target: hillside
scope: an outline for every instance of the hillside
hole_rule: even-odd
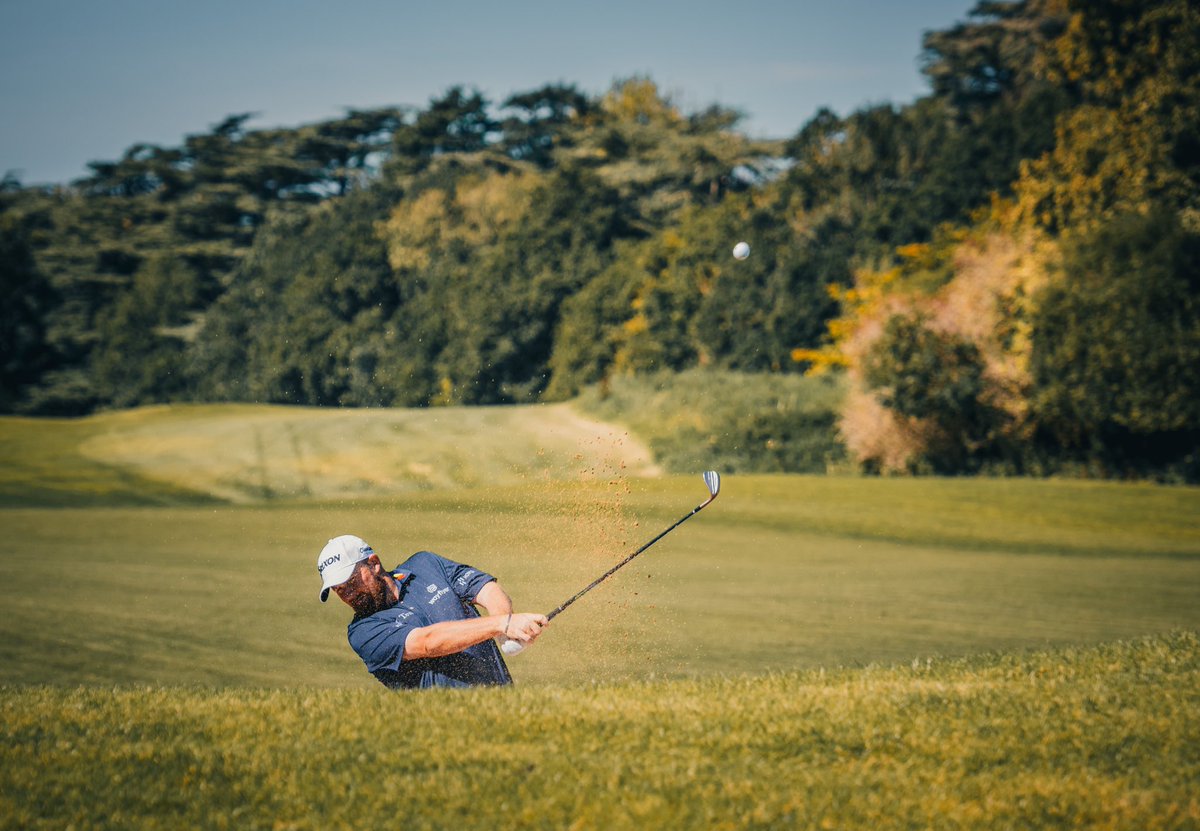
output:
[[[584,417],[567,404],[490,407],[455,407],[420,409],[334,409],[246,405],[158,406],[70,419],[0,418],[0,444],[9,460],[0,480],[0,504],[148,504],[197,501],[244,503],[286,499],[374,498],[435,488],[496,487],[558,479],[581,480],[615,474],[642,476],[658,473],[648,448],[621,428]]]

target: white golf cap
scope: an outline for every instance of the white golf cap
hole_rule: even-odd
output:
[[[322,602],[326,601],[331,588],[344,582],[350,578],[357,563],[366,559],[374,554],[372,548],[360,537],[353,535],[342,535],[329,540],[317,557],[317,568],[323,582],[319,597]]]

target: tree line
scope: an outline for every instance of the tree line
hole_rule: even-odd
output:
[[[866,470],[1200,476],[1200,204],[1200,21],[1188,1],[984,0],[961,23],[925,35],[919,59],[931,91],[910,104],[869,106],[843,116],[823,109],[786,140],[754,141],[738,131],[739,113],[719,105],[685,113],[647,77],[625,78],[598,96],[556,83],[493,102],[474,89],[453,87],[421,108],[380,108],[295,128],[252,130],[250,114],[235,115],[173,148],[139,144],[68,187],[27,187],[8,176],[0,187],[0,273],[6,298],[1,326],[0,410],[69,416],[104,408],[177,401],[252,401],[341,406],[414,406],[555,401],[623,375],[705,367],[760,373],[842,372],[848,384],[839,427],[850,453]],[[741,238],[753,245],[752,257],[737,262],[728,251]]]

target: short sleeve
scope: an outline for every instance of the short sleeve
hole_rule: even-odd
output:
[[[361,658],[370,672],[382,670],[398,670],[403,660],[404,645],[409,632],[423,624],[412,613],[401,610],[396,616],[374,616],[357,621],[351,627],[348,634],[350,645]]]
[[[497,579],[491,575],[467,565],[459,563],[429,552],[423,552],[429,557],[435,560],[444,573],[447,583],[458,598],[467,602],[473,602],[479,593],[486,584]]]

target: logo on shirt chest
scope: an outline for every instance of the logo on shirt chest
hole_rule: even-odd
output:
[[[433,605],[444,596],[450,592],[450,588],[444,588],[439,590],[436,584],[432,583],[427,586],[426,591],[432,595],[428,601],[428,605]]]

